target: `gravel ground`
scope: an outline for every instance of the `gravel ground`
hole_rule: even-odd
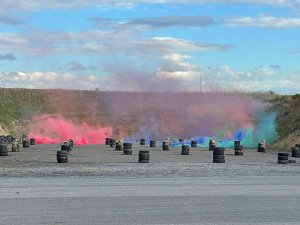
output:
[[[226,164],[220,164],[212,163],[212,153],[206,149],[202,148],[191,148],[189,156],[182,156],[180,147],[170,149],[170,151],[162,151],[160,147],[152,148],[145,146],[133,145],[133,155],[124,155],[122,151],[116,151],[108,146],[102,145],[94,145],[74,147],[69,156],[69,163],[59,165],[56,161],[56,151],[60,149],[60,145],[35,145],[24,149],[21,147],[20,152],[9,152],[9,156],[4,157],[0,157],[0,177],[34,177],[57,176],[87,176],[110,177],[126,178],[133,177],[162,177],[166,176],[199,177],[219,177],[250,176],[293,176],[300,175],[300,167],[298,162],[283,165],[277,163],[277,152],[270,150],[265,153],[259,153],[254,149],[248,149],[244,150],[244,156],[234,156],[234,150],[230,149],[226,149],[225,156],[226,160]],[[150,150],[150,163],[144,164],[138,163],[138,150]]]

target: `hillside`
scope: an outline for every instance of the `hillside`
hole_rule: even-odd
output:
[[[177,107],[178,112],[174,111],[172,107],[176,105],[158,105],[155,94],[137,93],[117,93],[113,95],[109,92],[91,91],[67,90],[45,90],[15,89],[0,89],[0,121],[2,134],[10,134],[18,136],[29,131],[32,126],[45,118],[39,118],[40,115],[60,115],[76,124],[83,124],[93,127],[98,126],[107,127],[105,126],[119,127],[113,131],[121,136],[138,133],[142,121],[146,118],[151,122],[145,126],[153,126],[153,114],[161,120],[165,121],[162,128],[168,124],[179,124],[179,126],[172,125],[171,129],[177,130],[178,135],[182,135],[180,129],[188,130],[193,128],[194,120],[196,120],[198,109],[193,106],[194,102],[199,98],[198,93],[184,93],[160,94],[159,98],[165,98],[167,102],[172,97],[176,103],[181,104]],[[274,148],[288,149],[295,144],[300,142],[300,95],[288,96],[280,96],[279,95],[261,94],[251,94],[251,98],[260,99],[269,103],[269,111],[276,111],[276,130],[278,134],[277,140],[274,144]],[[179,114],[185,113],[185,109],[189,111],[189,115],[194,115],[196,119],[190,118],[186,118]],[[130,106],[130,101],[134,101],[139,107]],[[190,105],[186,105],[187,99],[191,99]],[[183,127],[182,119],[186,120],[185,128]],[[173,113],[173,117],[169,117],[167,113]],[[202,97],[206,98],[204,93]],[[221,94],[215,94],[216,97]]]

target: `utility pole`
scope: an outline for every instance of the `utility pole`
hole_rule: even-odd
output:
[[[200,94],[202,91],[202,77],[200,72],[199,74],[199,88]]]

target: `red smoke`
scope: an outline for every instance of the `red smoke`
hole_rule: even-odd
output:
[[[35,138],[38,144],[49,144],[62,143],[69,138],[73,139],[75,145],[96,144],[103,144],[106,136],[111,136],[112,131],[112,127],[102,127],[98,126],[92,127],[84,123],[80,124],[76,124],[71,121],[67,120],[63,117],[58,115],[44,115],[33,118],[33,122],[29,136],[31,138]]]

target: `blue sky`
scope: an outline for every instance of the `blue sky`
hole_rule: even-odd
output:
[[[114,90],[137,91],[198,91],[201,77],[203,91],[220,90],[264,91],[273,90],[278,93],[291,94],[300,93],[300,70],[299,66],[300,48],[300,0],[253,0],[215,1],[199,0],[161,0],[157,1],[143,0],[105,0],[68,0],[64,1],[54,0],[2,0],[0,4],[0,87],[53,88]]]

